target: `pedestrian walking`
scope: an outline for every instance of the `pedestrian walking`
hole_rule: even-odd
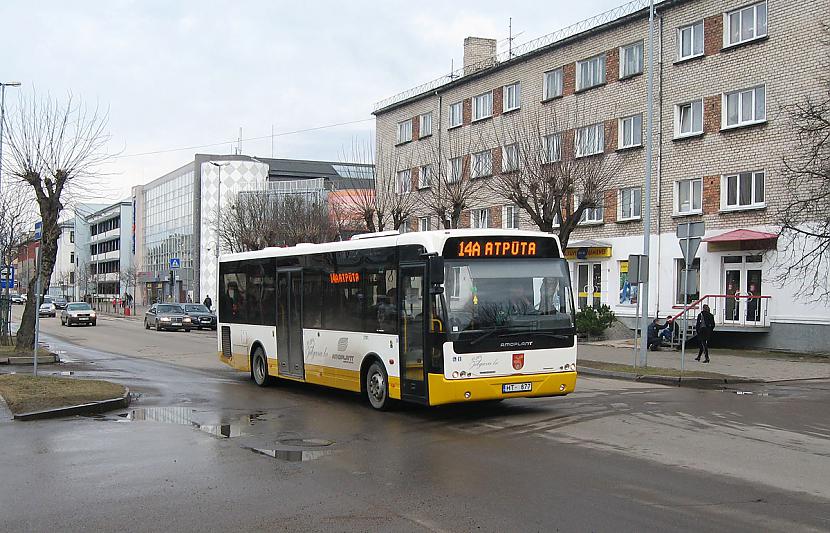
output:
[[[700,361],[701,356],[705,356],[703,363],[710,363],[708,344],[715,326],[714,316],[712,314],[708,305],[704,304],[701,312],[697,317],[695,328],[699,343],[699,353],[695,360]]]
[[[117,311],[117,299],[115,298],[113,298],[112,303],[113,313],[115,314]]]
[[[206,295],[206,297],[203,302],[203,303],[208,309],[210,312],[212,309],[212,301],[209,295]]]

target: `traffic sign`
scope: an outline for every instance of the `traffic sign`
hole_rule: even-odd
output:
[[[639,254],[630,254],[628,260],[628,281],[633,284],[644,283],[648,281],[648,256]]]
[[[40,240],[42,237],[42,221],[39,221],[35,223],[35,229],[34,240]]]
[[[181,267],[181,263],[180,258],[171,258],[169,261],[170,269],[177,269]]]
[[[696,237],[702,237],[705,233],[705,227],[704,222],[694,222],[690,223],[682,223],[677,226],[676,236],[681,239]]]
[[[15,268],[12,266],[2,266],[0,269],[0,288],[4,289],[8,288],[11,289],[15,287]]]
[[[701,241],[701,237],[692,237],[684,239],[680,239],[680,244],[681,248],[684,258],[685,264],[691,264],[696,256]]]

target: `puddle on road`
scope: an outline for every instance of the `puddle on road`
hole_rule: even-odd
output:
[[[248,448],[255,453],[290,462],[304,462],[314,460],[332,454],[334,450],[296,450],[274,449],[266,449],[251,447]]]
[[[190,426],[212,435],[223,438],[231,438],[246,435],[246,429],[253,425],[262,413],[257,413],[245,415],[226,423],[213,424],[200,422],[194,419],[197,410],[187,407],[148,407],[144,408],[133,409],[119,416],[131,421],[148,421],[171,424]]]

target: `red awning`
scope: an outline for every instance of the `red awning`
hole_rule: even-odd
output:
[[[715,236],[702,239],[703,242],[729,242],[750,241],[773,240],[777,239],[778,235],[776,234],[744,229],[738,229]]]

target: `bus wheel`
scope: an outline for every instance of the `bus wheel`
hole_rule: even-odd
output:
[[[264,352],[261,347],[257,347],[252,357],[251,366],[251,371],[254,382],[261,387],[267,386],[269,382],[267,360]]]
[[[391,407],[392,401],[389,397],[388,379],[386,371],[380,363],[376,361],[369,366],[366,376],[366,395],[372,407],[379,410],[387,410]]]

